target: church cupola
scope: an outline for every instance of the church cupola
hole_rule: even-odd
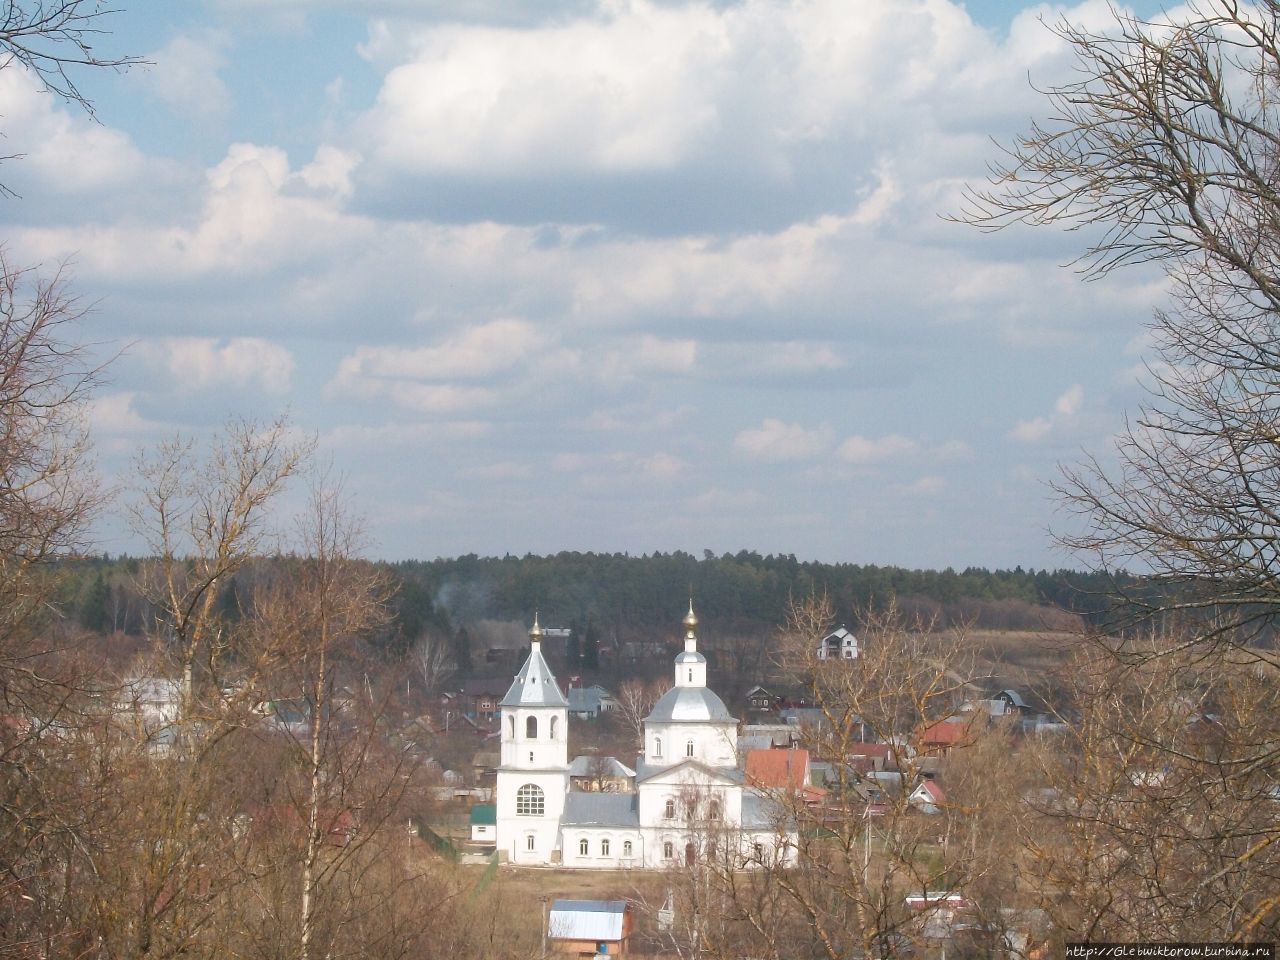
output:
[[[688,612],[683,621],[685,629],[684,650],[676,657],[674,681],[676,687],[696,687],[701,688],[706,686],[706,678],[707,662],[705,657],[697,651],[697,640],[695,632],[698,621],[693,609],[692,599],[690,600]]]

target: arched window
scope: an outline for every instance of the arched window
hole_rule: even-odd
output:
[[[654,739],[654,758],[662,758],[662,741],[660,737]]]
[[[672,841],[665,841],[663,848],[663,854],[665,859],[669,860],[674,857],[674,847]]]
[[[686,743],[685,753],[686,757],[694,757],[694,741],[689,739]]]
[[[610,854],[610,840],[606,838],[601,841],[601,856],[607,856]]]
[[[550,737],[553,741],[557,735],[557,717],[553,716],[550,720]]]
[[[529,716],[526,721],[526,738],[531,739],[537,739],[537,718],[534,716]]]
[[[544,794],[541,788],[534,784],[525,784],[518,789],[516,797],[516,814],[524,816],[542,816],[545,812],[545,801]]]
[[[685,860],[686,866],[693,866],[696,861],[696,848],[693,842],[687,842],[685,849]]]
[[[511,716],[509,719],[509,730],[510,736],[513,740],[516,734],[515,717]]]
[[[708,802],[708,819],[713,820],[719,820],[721,817],[721,805],[719,799],[713,798]]]
[[[718,852],[716,841],[712,840],[706,844],[706,855],[707,859],[713,861],[716,859]]]
[[[535,850],[535,840],[534,835],[530,834],[526,836],[526,849],[530,851]]]
[[[668,798],[665,803],[664,817],[667,819],[674,819],[676,814],[676,805],[674,799]]]
[[[623,848],[623,858],[631,858],[633,855],[633,846],[632,841],[624,841]]]
[[[579,842],[579,854],[583,856],[587,855],[589,851],[589,842],[587,838],[581,838]]]

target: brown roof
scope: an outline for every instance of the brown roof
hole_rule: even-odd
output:
[[[749,750],[746,756],[745,778],[748,785],[767,788],[783,788],[798,790],[804,786],[808,777],[809,753],[804,749],[775,749],[764,748]]]
[[[980,717],[985,718],[985,714],[975,713],[966,718],[948,718],[926,726],[920,733],[920,744],[925,747],[948,747],[972,743],[978,732],[977,727],[981,721]]]

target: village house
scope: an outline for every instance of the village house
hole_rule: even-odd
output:
[[[547,922],[547,939],[550,950],[559,955],[580,960],[598,956],[622,957],[627,953],[632,932],[633,920],[630,906],[624,900],[579,900],[557,899],[552,903]]]

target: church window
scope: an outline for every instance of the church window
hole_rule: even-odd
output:
[[[606,838],[601,841],[601,856],[607,856],[610,854],[610,840]]]
[[[669,860],[674,857],[674,847],[672,841],[665,841],[663,847],[663,854],[665,859]]]
[[[688,681],[691,682],[693,681],[693,672],[691,668],[688,671]]]
[[[579,842],[579,854],[583,856],[587,855],[589,851],[589,842],[587,838],[582,838]]]
[[[533,751],[529,751],[529,762],[532,763],[534,762],[534,756],[535,756]]]
[[[534,716],[529,716],[526,721],[526,738],[531,739],[537,739],[537,718]]]
[[[530,851],[535,850],[535,840],[534,835],[530,834],[526,836],[526,849]]]
[[[631,858],[633,855],[633,846],[632,841],[628,840],[623,842],[623,858]]]
[[[662,758],[662,741],[660,737],[654,739],[654,758]]]
[[[542,816],[545,812],[545,798],[542,789],[534,784],[524,784],[518,790],[516,796],[516,814],[524,816]]]
[[[676,804],[674,799],[668,798],[665,804],[664,817],[667,819],[674,819],[675,817]]]
[[[686,757],[694,757],[694,741],[689,739],[686,743],[685,752]]]
[[[558,718],[553,716],[550,720],[550,737],[553,741],[557,735],[557,722]]]
[[[509,719],[509,729],[510,737],[514,739],[516,730],[515,727],[515,717],[511,716]]]
[[[708,819],[713,820],[719,820],[721,817],[721,807],[719,799],[710,799],[708,806]]]

